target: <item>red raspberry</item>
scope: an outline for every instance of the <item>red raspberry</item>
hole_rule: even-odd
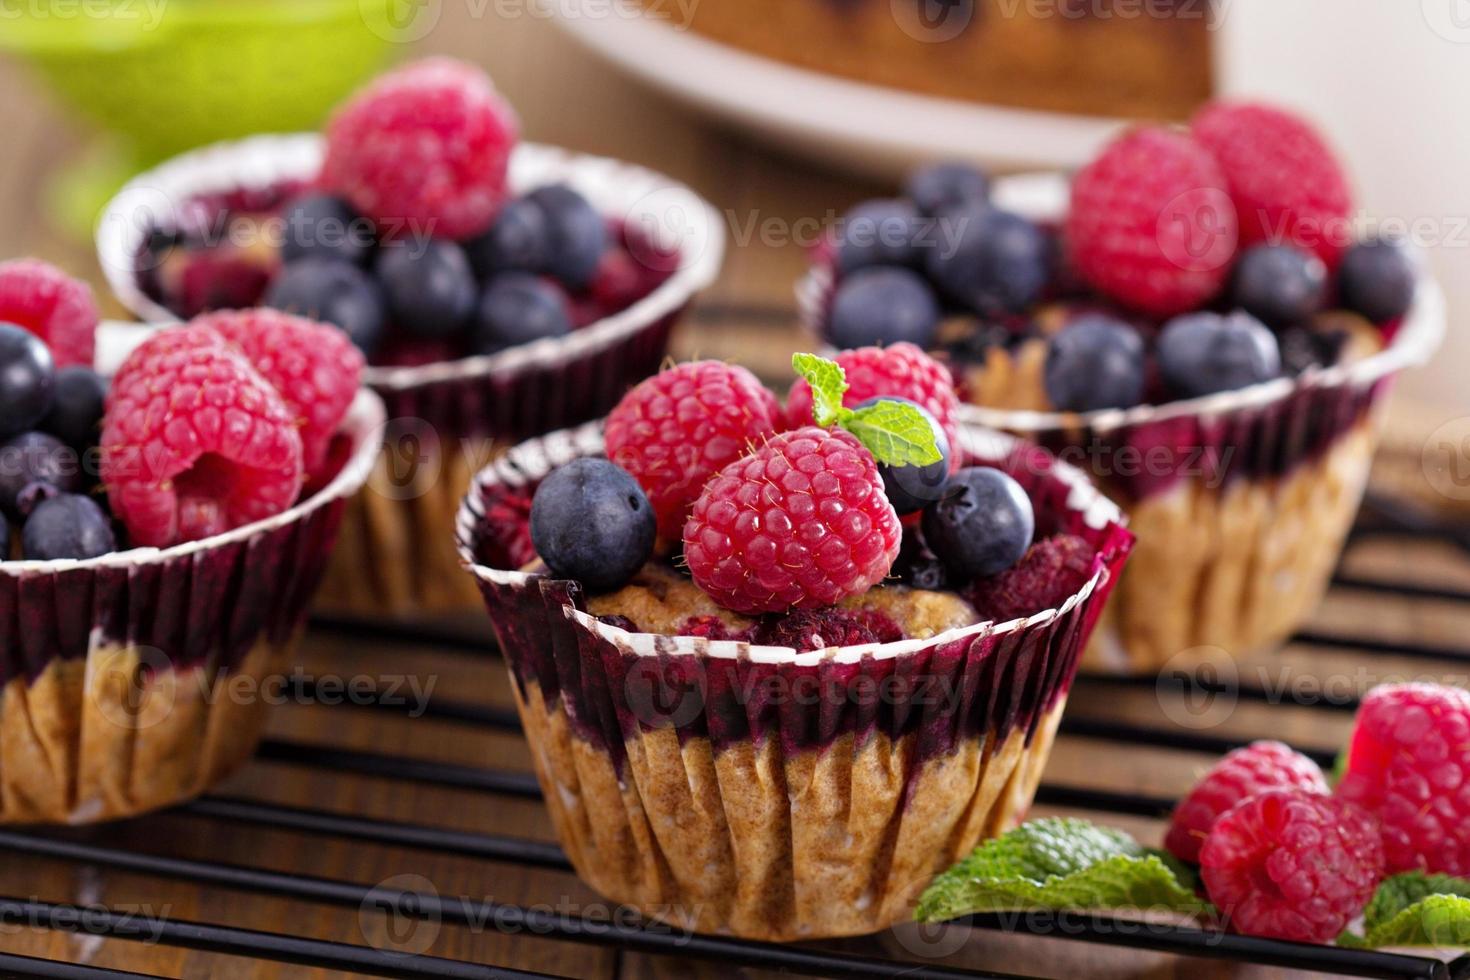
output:
[[[0,321],[19,325],[42,339],[50,348],[57,367],[80,365],[91,367],[93,363],[95,331],[99,320],[99,313],[89,286],[47,263],[32,258],[0,262]]]
[[[1361,807],[1340,799],[1300,789],[1268,790],[1236,805],[1216,822],[1201,851],[1201,871],[1209,899],[1224,913],[1233,929],[1244,934],[1295,941],[1323,943],[1332,941],[1363,910],[1384,875],[1384,853],[1377,820]]]
[[[659,534],[670,540],[679,540],[690,509],[709,478],[775,433],[781,417],[779,403],[747,369],[711,360],[679,365],[645,380],[628,392],[608,416],[605,432],[607,456],[634,476],[645,491],[657,517]]]
[[[1338,787],[1338,794],[1373,811],[1382,822],[1389,872],[1419,870],[1462,876],[1470,875],[1470,695],[1460,689],[1427,684],[1407,684],[1375,688],[1363,700],[1349,745],[1346,771]]]
[[[1253,103],[1215,102],[1198,112],[1191,125],[1193,135],[1215,158],[1224,174],[1237,213],[1242,246],[1259,242],[1292,243],[1316,253],[1332,268],[1353,238],[1349,224],[1353,203],[1348,181],[1335,156],[1317,132],[1303,120],[1280,109]]]
[[[218,311],[196,319],[193,324],[212,328],[242,351],[250,362],[278,391],[300,427],[306,473],[314,475],[326,459],[328,449],[359,388],[365,363],[363,355],[340,328],[269,309]]]
[[[885,494],[873,456],[850,434],[810,426],[775,436],[758,450],[720,470],[697,500],[683,534],[686,561],[695,582],[725,608],[748,614],[828,606],[880,583],[888,573],[901,544],[901,526]]]
[[[1140,128],[1123,135],[1074,176],[1065,233],[1071,263],[1079,275],[1100,292],[1132,308],[1163,318],[1197,307],[1219,292],[1226,280],[1237,244],[1236,220],[1223,173],[1207,151],[1184,134],[1161,128]]]
[[[1278,741],[1258,741],[1227,754],[1207,772],[1175,809],[1164,844],[1168,851],[1185,862],[1197,863],[1202,845],[1219,816],[1240,802],[1266,790],[1292,788],[1327,795],[1331,790],[1318,765],[1310,759]]]
[[[101,474],[115,515],[125,524],[135,546],[164,547],[209,536],[280,513],[294,504],[303,482],[301,438],[281,397],[253,367],[217,333],[207,328],[184,327],[160,331],[129,355],[114,379],[103,421]]]
[[[833,358],[843,369],[849,388],[844,397],[844,405],[850,408],[872,397],[883,395],[907,398],[928,410],[944,428],[952,446],[959,446],[956,417],[959,404],[951,374],[944,365],[930,357],[914,344],[902,342],[884,348],[866,347],[841,352]],[[788,426],[793,429],[811,425],[813,421],[813,404],[810,386],[804,379],[798,378],[789,392],[786,415]],[[957,462],[961,454],[955,452],[954,457]]]
[[[489,226],[507,194],[506,181],[508,162],[517,138],[518,120],[481,69],[443,57],[416,62],[379,77],[340,108],[328,125],[323,181],[328,188],[345,196],[360,212],[377,222],[381,233],[396,238],[413,234],[458,239],[474,235]]]
[[[1057,608],[1081,588],[1094,574],[1096,550],[1082,538],[1070,535],[1055,535],[1035,543],[1015,566],[991,578],[979,579],[963,590],[963,595],[985,619],[1001,622],[1027,617],[1047,609]]]
[[[841,608],[796,610],[771,622],[762,624],[757,634],[757,643],[769,646],[790,647],[798,651],[814,651],[836,646],[848,646],[892,642],[905,638],[902,628],[883,612],[875,610],[853,610]]]

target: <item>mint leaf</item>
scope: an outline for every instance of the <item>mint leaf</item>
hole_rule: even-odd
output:
[[[825,428],[841,421],[850,411],[843,406],[843,397],[848,389],[843,369],[837,363],[810,353],[796,353],[792,359],[792,368],[807,381],[812,391],[814,416],[816,424]]]
[[[1364,936],[1346,932],[1337,942],[1341,945],[1359,948],[1372,948],[1388,946],[1470,946],[1470,880],[1447,875],[1426,875],[1420,871],[1391,876],[1382,882],[1364,913]]]
[[[861,442],[879,462],[892,466],[923,466],[938,462],[942,457],[933,428],[923,414],[911,404],[885,400],[854,411],[840,424]]]
[[[1365,927],[1370,930],[1392,919],[1409,907],[1435,895],[1452,895],[1470,898],[1470,880],[1443,874],[1428,875],[1422,872],[1409,872],[1395,875],[1385,879],[1378,888],[1364,913]]]
[[[1035,909],[1161,909],[1192,914],[1208,913],[1211,907],[1196,895],[1187,873],[1158,853],[1144,848],[1128,834],[1075,819],[1051,818],[1029,822],[997,839],[983,843],[959,863],[936,878],[921,896],[915,916],[919,921],[938,921],[975,913]]]

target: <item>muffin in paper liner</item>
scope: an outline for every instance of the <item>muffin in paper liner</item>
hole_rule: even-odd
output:
[[[385,400],[389,420],[384,451],[367,491],[354,499],[345,520],[341,543],[317,602],[326,611],[377,617],[476,610],[479,602],[451,547],[455,513],[474,473],[518,440],[591,420],[608,412],[631,385],[655,372],[666,355],[671,331],[691,299],[717,277],[724,253],[724,225],[718,213],[688,187],[640,166],[523,142],[513,152],[508,180],[516,192],[563,181],[582,193],[602,214],[647,231],[657,243],[677,249],[675,257],[648,256],[674,265],[665,280],[635,304],[560,338],[539,341],[494,354],[408,367],[369,366],[364,381]],[[319,172],[325,144],[317,134],[263,135],[189,152],[133,179],[108,206],[99,223],[96,242],[101,265],[114,294],[133,314],[150,323],[176,322],[178,317],[148,294],[140,280],[139,261],[152,230],[170,221],[184,203],[202,195],[308,184]]]
[[[229,774],[255,752],[268,703],[266,686],[287,666],[308,604],[321,579],[348,499],[362,486],[373,466],[385,417],[381,402],[372,392],[360,391],[340,431],[351,443],[343,466],[327,486],[284,513],[218,536],[164,550],[139,548],[84,561],[0,561],[0,666],[5,676],[0,702],[0,823],[88,823],[133,815],[194,797]]]
[[[560,838],[581,878],[611,899],[686,927],[761,939],[788,940],[875,932],[905,918],[926,882],[977,844],[1017,824],[1035,794],[1082,650],[1133,544],[1118,509],[1093,489],[1079,472],[1007,437],[967,434],[967,455],[1006,469],[1023,484],[1037,508],[1038,534],[1077,533],[1097,548],[1093,578],[1059,607],[1006,623],[985,622],[927,639],[802,651],[743,643],[626,632],[589,616],[579,583],[515,571],[534,558],[527,527],[530,495],[541,478],[570,459],[602,453],[601,429],[595,424],[519,445],[478,477],[458,517],[459,549],[485,600],[513,680],[515,696],[545,799]]]
[[[1087,654],[1090,663],[1121,672],[1154,673],[1175,657],[1244,654],[1276,645],[1294,633],[1320,603],[1362,499],[1379,435],[1384,398],[1399,371],[1427,361],[1443,337],[1446,316],[1443,295],[1432,279],[1421,275],[1411,311],[1384,333],[1385,346],[1372,356],[1230,392],[1158,405],[1080,414],[961,405],[961,423],[1009,433],[1036,443],[1087,472],[1125,511],[1139,544]],[[1044,223],[1058,222],[1067,204],[1067,182],[1057,175],[1021,175],[996,182],[996,204]],[[821,340],[836,280],[829,260],[816,263],[795,288],[803,328]],[[1041,363],[1018,365],[1039,377]]]

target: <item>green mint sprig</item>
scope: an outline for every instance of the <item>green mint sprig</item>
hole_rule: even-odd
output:
[[[853,435],[881,463],[891,466],[924,466],[937,462],[942,458],[932,426],[922,413],[912,405],[896,401],[884,401],[856,410],[844,407],[843,398],[849,388],[842,367],[835,362],[810,353],[796,353],[792,359],[793,369],[809,384],[813,397],[813,413],[816,424],[825,428],[839,426]]]
[[[1382,882],[1364,913],[1364,934],[1346,933],[1338,939],[1338,945],[1357,948],[1406,947],[1410,946],[1455,947],[1470,946],[1470,880],[1446,875],[1429,875],[1418,871],[1391,876]]]

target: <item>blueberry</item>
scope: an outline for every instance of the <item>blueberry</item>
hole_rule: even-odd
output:
[[[952,360],[960,364],[985,365],[992,349],[1008,349],[1026,337],[1033,328],[1028,327],[1021,331],[1015,330],[1005,323],[982,319],[975,319],[963,334],[946,344],[945,348]]]
[[[1387,239],[1369,238],[1355,245],[1344,255],[1338,273],[1343,305],[1375,323],[1383,323],[1403,315],[1411,307],[1415,286],[1414,270],[1407,254],[1397,242]]]
[[[866,267],[884,265],[914,266],[920,263],[920,240],[923,229],[919,213],[912,203],[904,200],[875,199],[860,203],[847,212],[840,223],[836,252],[838,268],[845,274]]]
[[[558,184],[540,188],[528,196],[543,210],[547,221],[550,245],[549,259],[543,271],[555,277],[570,289],[577,290],[585,288],[591,281],[601,258],[610,243],[605,220],[584,197],[566,185]]]
[[[565,298],[554,285],[526,273],[507,273],[492,280],[481,296],[470,338],[472,349],[481,354],[491,353],[544,338],[564,336],[572,330]]]
[[[656,527],[654,513],[641,487],[628,472],[605,459],[585,458],[562,466],[543,480],[533,496],[529,529],[536,551],[555,576],[578,580],[591,592],[606,592],[620,588],[642,567],[652,553]]]
[[[947,162],[923,166],[912,172],[905,183],[905,195],[912,199],[920,212],[931,216],[959,206],[985,202],[989,195],[989,178],[983,171],[963,163]]]
[[[941,311],[929,285],[914,271],[893,267],[877,267],[857,271],[841,280],[834,294],[828,322],[829,339],[838,348],[846,349],[907,341],[926,349],[932,345],[940,323]]]
[[[357,213],[346,201],[331,195],[319,193],[297,198],[284,212],[284,235],[281,249],[282,259],[287,264],[309,257],[329,258],[356,264],[366,263],[376,243],[376,231],[370,220]]]
[[[443,339],[451,336],[465,326],[473,312],[479,293],[478,284],[463,249],[455,243],[436,239],[407,241],[382,248],[375,270],[393,323],[407,332],[423,339]]]
[[[924,510],[921,524],[925,540],[956,582],[964,582],[997,574],[1015,564],[1030,547],[1034,533],[1034,514],[1030,500],[1019,484],[1006,474],[988,467],[970,467],[952,476],[945,495]]]
[[[858,404],[856,408],[866,407],[882,401],[898,402],[912,406],[920,412],[934,431],[937,445],[942,455],[941,460],[925,466],[890,466],[880,463],[878,467],[888,499],[898,514],[903,515],[918,511],[942,497],[948,480],[951,456],[951,447],[943,429],[930,413],[912,400],[895,396],[881,396],[868,399]]]
[[[1043,374],[1043,382],[1049,400],[1058,410],[1082,412],[1133,407],[1141,401],[1145,384],[1144,343],[1138,331],[1130,324],[1106,315],[1091,313],[1076,317],[1050,340]]]
[[[927,272],[942,295],[986,317],[1021,312],[1038,299],[1050,280],[1053,262],[1052,242],[1041,228],[1018,215],[973,204],[963,209],[950,211],[938,219],[933,247],[925,250]]]
[[[484,281],[496,274],[508,271],[539,272],[548,268],[551,252],[550,225],[545,212],[535,200],[521,197],[506,204],[488,231],[465,246],[475,274]]]
[[[80,459],[76,450],[51,435],[33,431],[14,437],[0,447],[0,510],[12,517],[20,516],[19,498],[26,487],[37,484],[47,485],[71,494],[82,488],[82,477]]]
[[[40,502],[25,521],[22,533],[23,555],[29,560],[86,559],[110,553],[118,549],[109,519],[100,507],[88,497],[63,493]]]
[[[1283,373],[1295,377],[1310,369],[1328,367],[1337,363],[1350,337],[1345,330],[1319,329],[1308,326],[1294,326],[1283,329],[1279,335],[1279,344]]]
[[[909,529],[904,532],[899,553],[890,572],[891,577],[897,578],[900,582],[913,588],[931,591],[941,591],[949,588],[948,574],[944,566],[923,541],[922,536],[915,530]]]
[[[20,327],[9,323],[0,323],[0,438],[31,429],[50,409],[54,398],[55,368],[49,348],[36,336]]]
[[[367,354],[371,354],[382,340],[387,320],[386,302],[379,284],[365,272],[351,264],[314,256],[297,262],[284,268],[265,297],[264,305],[336,325],[345,331],[353,342]]]
[[[1159,336],[1157,354],[1164,381],[1177,395],[1188,398],[1235,390],[1276,378],[1281,374],[1280,350],[1275,334],[1243,310],[1226,315],[1204,312],[1183,315],[1167,323]]]
[[[1284,327],[1306,321],[1322,309],[1326,293],[1327,275],[1325,264],[1315,255],[1288,245],[1267,245],[1254,246],[1246,251],[1236,267],[1233,289],[1235,303],[1262,322],[1275,327]]]
[[[107,383],[93,370],[84,366],[74,365],[62,369],[56,373],[55,392],[52,408],[39,424],[41,430],[55,436],[74,449],[82,450],[98,444],[107,388]]]

